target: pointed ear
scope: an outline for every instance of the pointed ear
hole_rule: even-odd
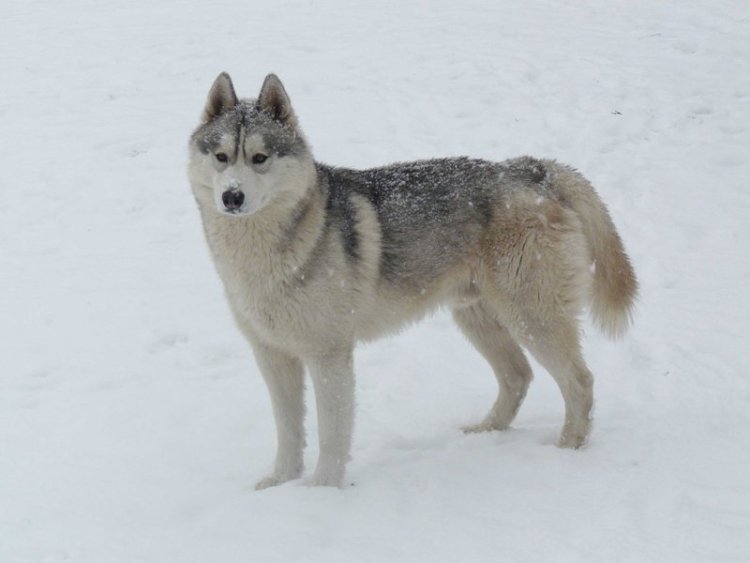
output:
[[[290,100],[279,78],[274,74],[269,74],[265,79],[258,98],[258,105],[260,109],[267,112],[276,120],[292,126],[296,126],[296,117],[292,108]]]
[[[215,80],[209,92],[208,98],[202,115],[202,119],[204,123],[209,121],[234,107],[239,102],[235,92],[230,76],[224,71]]]

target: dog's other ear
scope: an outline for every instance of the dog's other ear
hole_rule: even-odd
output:
[[[276,75],[271,73],[267,75],[261,88],[257,103],[260,109],[270,114],[276,121],[296,127],[296,117],[293,111],[290,100],[280,80]]]
[[[224,71],[215,80],[209,92],[208,98],[202,116],[202,121],[205,123],[231,109],[239,102],[235,92],[230,76]]]

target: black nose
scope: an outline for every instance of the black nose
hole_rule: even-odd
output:
[[[239,209],[242,205],[244,201],[244,194],[242,191],[234,189],[236,190],[229,190],[225,191],[222,195],[222,201],[227,210],[231,211],[235,211]]]

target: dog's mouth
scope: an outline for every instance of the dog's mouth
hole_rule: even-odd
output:
[[[225,208],[220,211],[225,215],[234,216],[246,215],[247,213],[244,211],[240,209],[227,209]]]

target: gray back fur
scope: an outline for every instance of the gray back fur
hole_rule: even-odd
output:
[[[383,279],[395,284],[420,285],[426,280],[435,279],[466,256],[467,250],[475,245],[483,230],[493,219],[496,207],[503,204],[508,194],[515,190],[530,187],[539,191],[540,195],[548,195],[547,185],[548,173],[542,161],[524,157],[500,163],[460,157],[402,163],[360,171],[317,164],[321,187],[328,190],[329,211],[338,221],[346,249],[355,259],[358,242],[355,229],[356,219],[351,201],[352,193],[365,197],[376,209],[381,229],[382,248],[380,269]]]

